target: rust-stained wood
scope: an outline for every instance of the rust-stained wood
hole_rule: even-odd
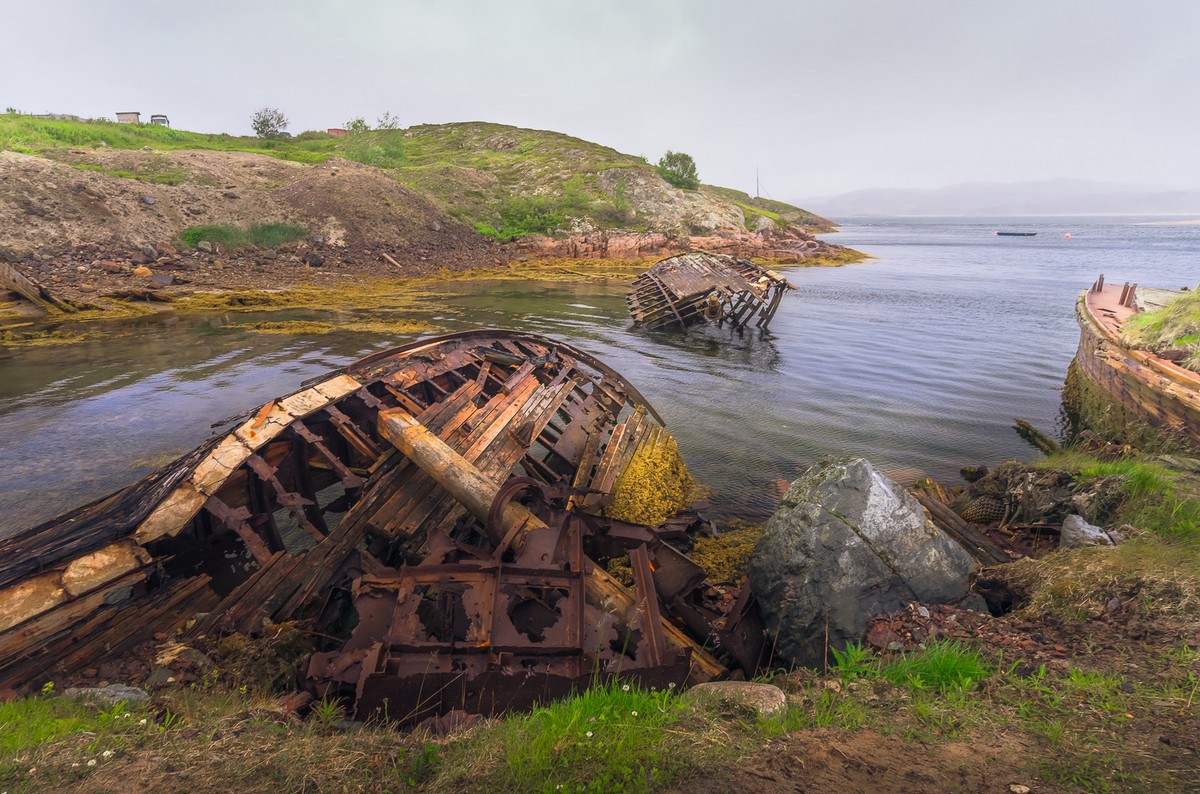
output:
[[[479,520],[486,520],[499,486],[476,467],[435,436],[401,408],[379,414],[379,434],[390,441],[406,456],[432,477]],[[547,529],[546,524],[518,502],[509,502],[501,511],[500,524],[492,541],[498,543],[505,542],[514,549],[520,548],[526,535],[538,529]],[[597,566],[591,566],[585,579],[588,600],[597,604],[618,604],[625,610],[637,607],[627,590]],[[697,643],[674,626],[660,619],[659,624],[665,637],[679,647],[691,649],[698,679],[705,680],[720,674],[725,668]]]
[[[478,532],[480,503],[465,506],[436,480],[377,436],[376,419],[402,409],[484,476],[492,488],[521,472],[548,484],[562,482],[611,487],[636,450],[664,434],[655,411],[628,381],[588,354],[541,337],[511,332],[484,331],[455,334],[374,355],[238,418],[235,427],[128,489],[0,542],[0,636],[21,638],[0,649],[0,680],[26,687],[46,663],[62,668],[92,663],[134,638],[176,626],[197,612],[208,613],[192,627],[192,634],[257,630],[265,619],[317,618],[336,588],[351,589],[353,577],[459,542],[450,537],[459,530]],[[588,587],[614,609],[631,610],[634,598],[597,566]],[[697,654],[698,675],[711,677],[722,670],[710,657]],[[662,630],[675,646],[692,648],[678,630],[664,622]],[[231,565],[205,550],[213,546],[245,556]],[[540,587],[552,587],[562,576],[547,574]],[[522,545],[516,535],[497,546]]]
[[[1126,348],[1119,335],[1124,322],[1136,312],[1136,307],[1127,305],[1120,299],[1120,292],[1130,293],[1132,289],[1098,283],[1080,297],[1076,307],[1081,333],[1075,363],[1084,376],[1111,395],[1113,408],[1122,412],[1124,424],[1143,424],[1160,431],[1182,446],[1200,449],[1200,374],[1158,357],[1153,351]]]
[[[650,329],[666,328],[674,325],[682,329],[700,323],[729,324],[734,330],[742,330],[758,315],[757,327],[765,328],[775,313],[784,293],[794,287],[775,272],[727,255],[693,252],[664,259],[636,279],[626,297],[629,310],[635,324]]]

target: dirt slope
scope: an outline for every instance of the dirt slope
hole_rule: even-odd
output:
[[[379,169],[335,158],[316,165],[303,165],[258,154],[210,151],[172,151],[68,150],[59,160],[7,152],[0,153],[0,246],[19,254],[37,251],[52,253],[82,245],[137,248],[144,244],[173,240],[184,228],[204,224],[297,223],[338,251],[385,245],[412,260],[436,255],[444,266],[468,260],[477,265],[494,256],[494,245]]]

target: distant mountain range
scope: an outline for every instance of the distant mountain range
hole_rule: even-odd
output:
[[[866,189],[834,196],[808,198],[795,202],[812,211],[835,220],[839,217],[873,215],[928,215],[951,216],[1182,214],[1200,214],[1200,191],[1166,190],[1143,186],[1132,186],[1081,180],[1061,179],[1057,180],[1008,183],[965,183],[937,189]]]

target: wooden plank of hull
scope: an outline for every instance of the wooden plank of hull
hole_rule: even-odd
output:
[[[1124,413],[1125,422],[1140,422],[1163,431],[1193,447],[1200,448],[1200,375],[1158,358],[1152,352],[1123,347],[1119,335],[1121,324],[1128,313],[1105,309],[1104,297],[1111,299],[1120,288],[1112,284],[1096,292],[1090,291],[1081,296],[1076,307],[1081,329],[1080,345],[1075,360],[1084,375],[1107,392]]]

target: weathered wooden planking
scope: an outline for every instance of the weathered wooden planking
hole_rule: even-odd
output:
[[[1075,360],[1083,375],[1102,388],[1111,396],[1114,406],[1123,412],[1122,420],[1127,424],[1141,423],[1162,431],[1192,447],[1200,448],[1200,375],[1158,358],[1150,351],[1130,349],[1122,345],[1119,336],[1121,324],[1132,312],[1106,309],[1118,287],[1110,285],[1098,293],[1090,291],[1082,295],[1076,307],[1081,330],[1080,342]]]
[[[0,260],[0,288],[15,292],[43,310],[49,312],[57,311],[61,312],[72,313],[76,311],[75,307],[55,297],[43,286],[32,279],[18,272],[13,266],[6,262]]]

